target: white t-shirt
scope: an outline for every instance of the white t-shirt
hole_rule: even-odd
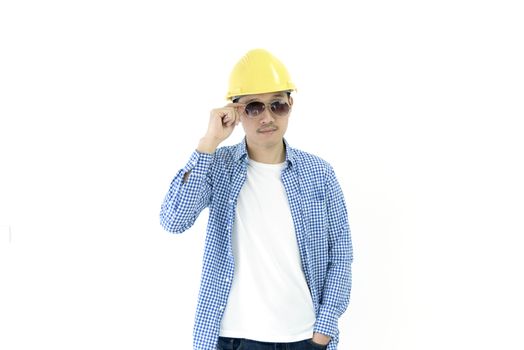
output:
[[[228,301],[221,324],[220,335],[226,337],[244,338],[268,342],[292,342],[312,338],[315,319],[314,307],[301,264],[299,250],[289,204],[281,178],[281,174],[284,164],[266,164],[249,160],[246,180],[239,194],[232,236],[232,245],[235,262],[234,278]]]

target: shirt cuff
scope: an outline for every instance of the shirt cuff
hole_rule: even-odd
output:
[[[333,339],[338,333],[338,320],[339,318],[334,310],[330,310],[329,308],[321,306],[318,314],[316,320],[314,328],[314,332],[320,333],[329,336]]]

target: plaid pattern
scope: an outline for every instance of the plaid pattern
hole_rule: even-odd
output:
[[[193,153],[188,163],[175,176],[161,206],[160,222],[165,230],[175,233],[181,233],[190,228],[204,208],[209,207],[209,216],[203,261],[203,268],[195,318],[193,346],[195,350],[216,350],[222,315],[226,305],[234,273],[234,261],[231,243],[232,226],[235,218],[236,202],[247,173],[247,153],[245,139],[240,144],[218,148],[214,154]],[[339,338],[338,320],[349,304],[351,285],[351,264],[353,260],[353,252],[347,210],[342,191],[331,166],[319,157],[291,148],[286,141],[286,163],[281,176],[289,202],[296,233],[304,274],[312,296],[316,315],[314,331],[333,337],[327,350],[336,350]],[[190,176],[183,177],[188,171]]]

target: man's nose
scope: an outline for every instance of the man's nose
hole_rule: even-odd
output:
[[[266,107],[260,116],[260,123],[265,124],[269,123],[275,120],[275,119],[272,113],[268,107]]]

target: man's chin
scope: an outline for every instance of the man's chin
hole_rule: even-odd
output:
[[[252,138],[247,137],[247,142],[250,143],[250,141],[260,146],[267,147],[271,147],[279,144],[283,142],[283,136],[278,134],[278,132],[273,132],[275,133],[267,134],[262,134],[258,133]]]

